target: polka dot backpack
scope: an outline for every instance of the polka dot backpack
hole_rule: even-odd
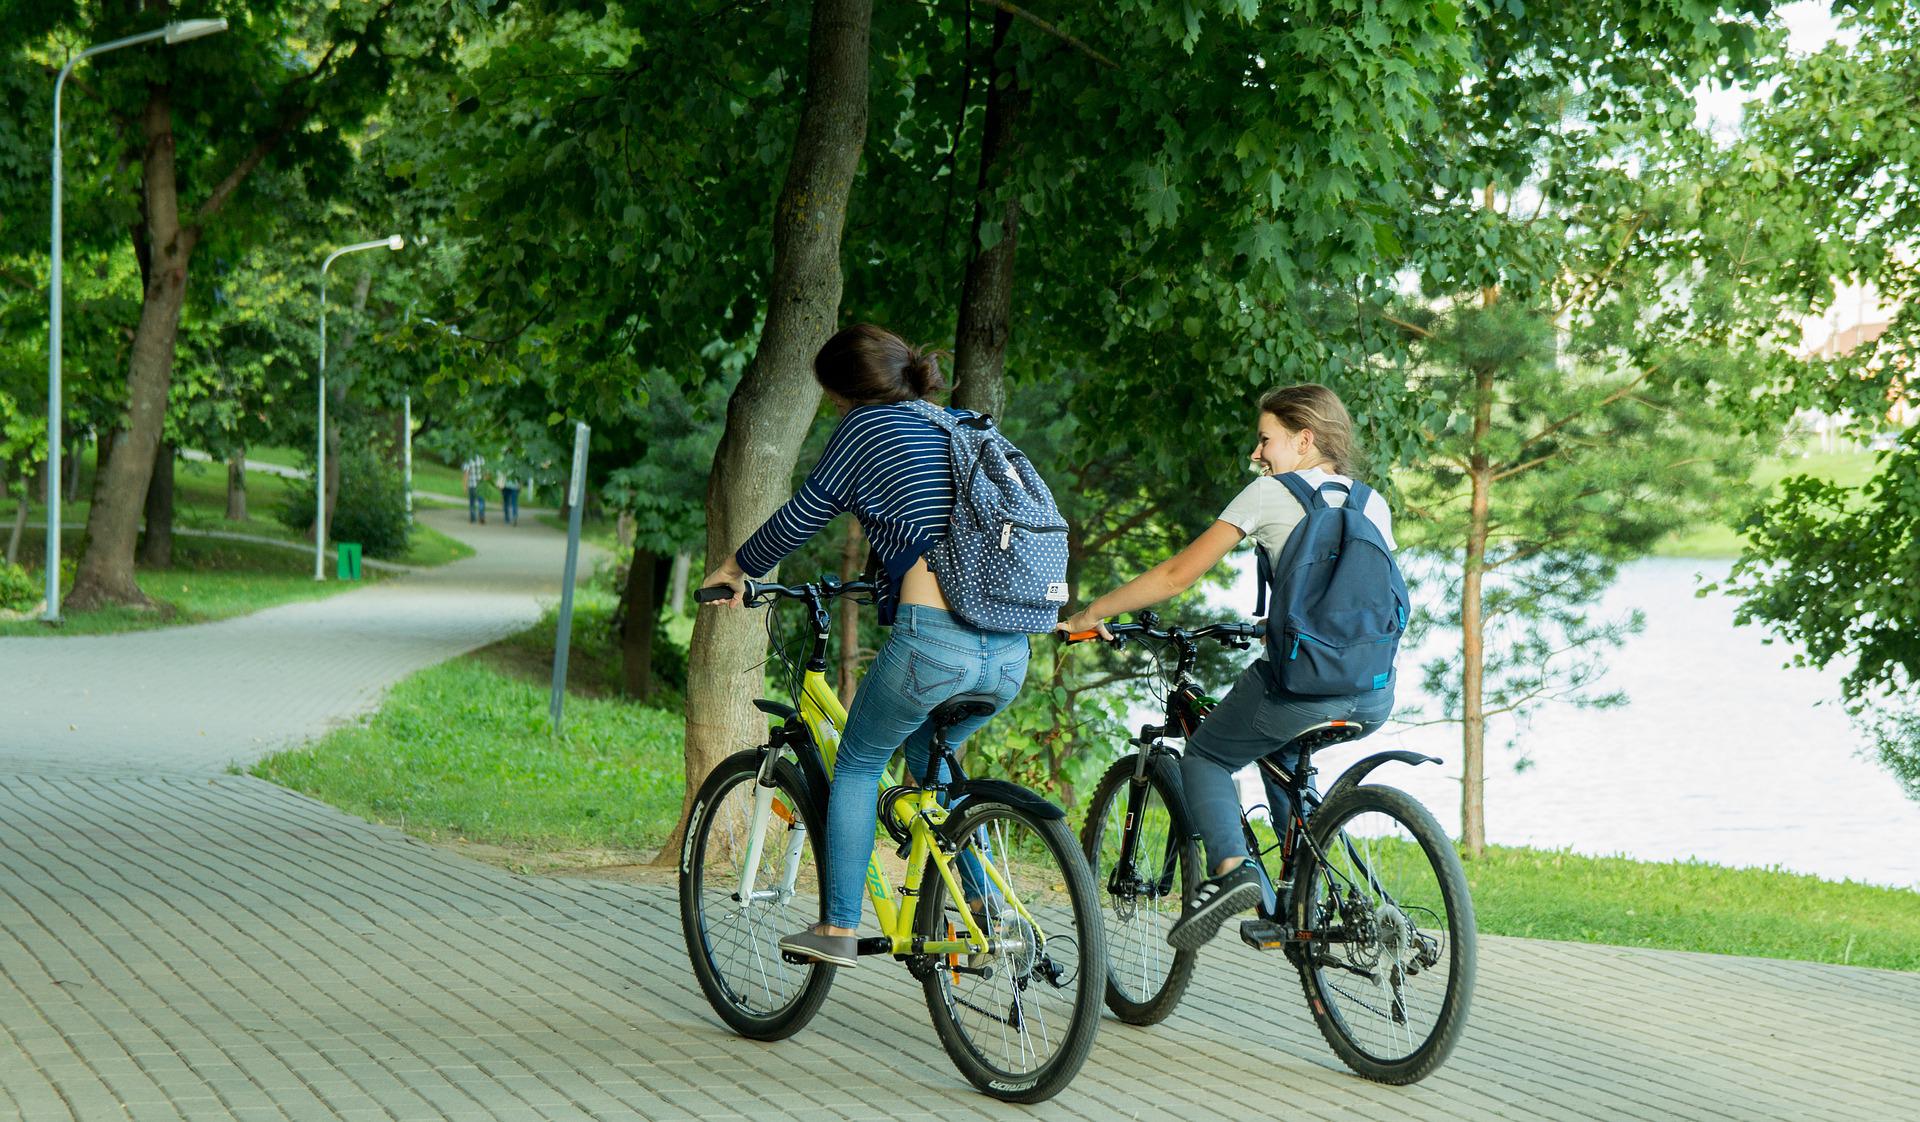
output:
[[[928,565],[938,577],[951,611],[965,622],[986,631],[1036,634],[1053,630],[1067,597],[1068,529],[1048,488],[1027,457],[983,415],[960,418],[924,400],[906,403],[950,435],[955,498],[948,536],[927,553]]]

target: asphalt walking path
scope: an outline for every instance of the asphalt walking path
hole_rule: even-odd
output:
[[[1350,1076],[1321,1042],[1285,962],[1222,938],[1207,949],[1186,1001],[1166,1023],[1147,1030],[1107,1021],[1086,1068],[1063,1095],[1034,1109],[1004,1106],[975,1093],[949,1064],[931,1030],[918,984],[884,963],[842,972],[820,1017],[796,1038],[768,1046],[731,1035],[709,1011],[687,969],[672,888],[605,879],[517,877],[225,769],[363,711],[398,677],[514,630],[557,594],[562,538],[540,525],[468,527],[458,510],[425,515],[479,548],[477,557],[347,594],[210,625],[117,637],[0,639],[0,1118],[42,1119],[832,1119],[1581,1118],[1606,1119],[1907,1118],[1919,1096],[1920,976],[1854,968],[1501,938],[1483,938],[1478,990],[1465,1040],[1448,1065],[1417,1087],[1387,1088]]]

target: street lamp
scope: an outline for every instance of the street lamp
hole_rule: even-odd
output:
[[[49,623],[59,623],[62,417],[62,305],[63,273],[61,101],[64,82],[75,65],[88,58],[119,48],[160,40],[172,45],[227,30],[227,21],[223,18],[176,21],[158,29],[91,46],[69,60],[56,77],[53,112],[49,377],[46,566],[46,608],[42,619]]]
[[[345,254],[384,247],[392,251],[399,251],[405,244],[403,237],[396,234],[383,239],[353,244],[336,250],[324,260],[320,276],[318,410],[316,486],[315,559],[314,580],[324,581],[324,553],[327,536],[325,504],[326,434],[326,272],[334,261]]]

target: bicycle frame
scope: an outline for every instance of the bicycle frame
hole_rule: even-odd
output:
[[[768,822],[775,812],[773,769],[786,750],[793,750],[819,812],[815,820],[825,820],[825,799],[847,711],[826,678],[831,616],[826,603],[844,587],[825,583],[802,586],[813,615],[814,636],[801,681],[797,710],[762,698],[754,703],[764,712],[787,719],[776,730],[762,761],[748,831],[749,842],[737,895],[744,908],[759,900],[792,896],[806,839],[802,830],[790,830],[782,863],[783,883],[775,889],[759,889],[755,882]],[[966,906],[959,909],[967,932],[965,939],[930,940],[914,935],[922,874],[930,858],[951,899],[964,903],[967,897],[953,869],[954,857],[937,840],[933,829],[946,821],[948,810],[939,804],[937,788],[926,787],[895,798],[893,807],[881,808],[903,820],[909,833],[905,880],[897,897],[888,881],[877,845],[866,872],[866,886],[883,937],[859,940],[860,954],[890,954],[897,957],[971,954],[989,950],[989,939]],[[982,870],[1013,911],[1045,941],[1045,931],[991,861],[981,861]],[[949,764],[957,778],[957,763],[948,755]]]

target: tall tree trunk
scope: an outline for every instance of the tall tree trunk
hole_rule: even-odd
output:
[[[956,336],[954,405],[998,416],[1006,407],[1004,364],[1009,336],[1016,238],[1020,209],[1017,192],[1007,186],[1016,149],[1014,141],[1017,121],[1029,95],[1020,86],[1013,52],[1018,48],[1008,43],[1013,17],[1002,9],[994,15],[993,51],[970,244],[972,252],[964,277]],[[999,224],[999,237],[991,246],[985,245],[992,224]],[[995,195],[1005,194],[996,204]]]
[[[1483,856],[1486,844],[1484,797],[1484,747],[1485,743],[1484,678],[1485,668],[1484,567],[1490,520],[1491,458],[1488,447],[1496,374],[1490,365],[1475,369],[1474,414],[1471,451],[1469,457],[1471,498],[1462,592],[1462,717],[1463,751],[1461,839],[1469,859]],[[1498,300],[1498,289],[1489,286],[1481,291],[1482,308],[1491,308]],[[1492,185],[1486,187],[1485,204],[1490,211],[1495,203]]]
[[[5,558],[8,565],[17,564],[20,544],[31,513],[31,502],[29,494],[23,493],[19,499],[13,524],[10,530]]]
[[[671,567],[669,586],[666,597],[665,608],[672,615],[678,616],[684,613],[687,587],[690,578],[691,556],[688,551],[682,550],[675,553]]]
[[[810,30],[805,100],[784,185],[772,221],[773,260],[766,316],[756,353],[730,400],[725,430],[716,451],[706,499],[708,563],[727,557],[785,498],[797,454],[818,403],[820,390],[811,375],[811,359],[835,329],[843,283],[839,255],[849,196],[866,136],[871,0],[815,0]],[[727,753],[760,740],[765,728],[750,702],[760,691],[764,635],[754,613],[709,607],[698,612],[690,653],[685,746],[687,784],[681,819],[660,852],[662,865],[676,861],[687,810],[705,776]]]
[[[245,521],[247,517],[245,462],[246,449],[243,447],[234,452],[227,465],[227,501],[225,518],[230,521]]]
[[[840,633],[838,639],[838,673],[837,692],[844,706],[851,707],[857,687],[859,660],[859,614],[857,605],[849,600],[842,600],[836,610]],[[866,555],[866,541],[863,530],[856,519],[848,518],[841,558],[840,575],[843,580],[851,581],[861,576]]]
[[[657,620],[659,558],[650,551],[635,548],[624,586],[619,638],[622,653],[623,687],[628,696],[644,700],[653,690],[651,663]]]
[[[174,498],[174,447],[164,440],[157,450],[144,508],[145,531],[139,554],[139,565],[149,569],[165,569],[172,565]]]
[[[86,445],[85,436],[75,438],[70,455],[63,458],[62,471],[65,477],[64,484],[64,501],[70,503],[77,502],[79,497],[82,462],[82,458]]]
[[[143,192],[149,265],[140,317],[130,355],[127,423],[96,479],[79,568],[66,605],[76,612],[117,604],[151,607],[152,603],[134,580],[135,545],[142,511],[165,416],[177,332],[195,237],[179,223],[169,88],[154,85],[141,118],[144,138]]]

